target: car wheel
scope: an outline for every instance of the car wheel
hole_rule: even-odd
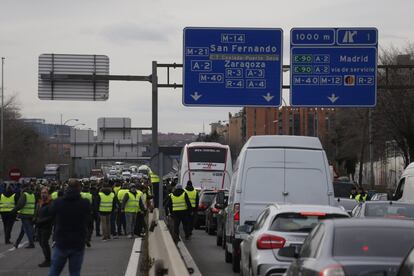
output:
[[[226,233],[224,228],[223,227],[222,238],[222,249],[225,249],[226,248],[226,244],[225,235]]]
[[[228,252],[227,247],[226,245],[224,249],[225,251],[225,261],[226,263],[230,263],[232,261],[232,257],[231,253]],[[224,243],[225,245],[225,242]]]
[[[214,235],[215,231],[214,230],[211,226],[209,222],[209,225],[207,229],[207,233],[210,235]]]
[[[194,228],[198,230],[200,229],[200,225],[198,217],[195,219]]]
[[[223,241],[223,240],[222,236],[219,235],[219,231],[217,231],[216,238],[216,244],[217,246],[221,246]]]
[[[240,272],[240,256],[237,255],[237,252],[235,252],[234,247],[233,245],[232,260],[232,268],[233,272]]]
[[[206,233],[208,233],[208,229],[209,225],[208,226],[208,221],[206,218],[205,223],[205,229],[204,229]]]

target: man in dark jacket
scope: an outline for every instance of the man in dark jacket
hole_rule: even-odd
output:
[[[51,261],[51,249],[49,244],[49,240],[52,232],[53,222],[53,217],[50,215],[49,210],[52,200],[47,187],[44,187],[40,193],[40,198],[38,203],[35,222],[37,227],[38,233],[38,240],[43,252],[45,258],[44,262],[38,265],[40,267],[50,267]]]
[[[81,198],[80,192],[81,190],[81,186],[79,181],[75,179],[69,179],[69,186],[64,195],[64,196],[54,201],[50,208],[50,213],[55,219],[55,246],[53,250],[51,267],[49,271],[49,276],[55,276],[60,274],[64,267],[67,260],[69,260],[69,274],[75,276],[80,274],[80,272],[83,260],[87,231],[88,221],[90,217],[90,204],[88,200]]]
[[[192,209],[191,203],[187,193],[183,190],[182,185],[176,185],[175,189],[169,196],[167,204],[170,215],[171,214],[173,221],[173,238],[177,243],[179,239],[179,231],[180,223],[182,223],[184,230],[186,239],[189,239],[191,235],[190,234],[188,224],[190,217],[190,213]]]

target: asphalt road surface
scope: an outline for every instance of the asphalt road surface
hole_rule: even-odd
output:
[[[124,276],[129,260],[134,239],[127,239],[124,235],[120,238],[104,242],[98,237],[93,236],[92,248],[86,248],[84,260],[82,268],[81,275],[118,276]],[[43,255],[38,242],[35,249],[24,249],[27,244],[26,236],[17,250],[13,249],[13,246],[4,244],[4,234],[3,225],[0,218],[0,276],[43,276],[48,274],[48,268],[39,268],[37,265],[43,261]],[[19,220],[14,226],[12,236],[12,241],[15,241],[20,230],[21,223]],[[61,275],[69,275],[67,265]]]
[[[216,246],[216,235],[209,235],[203,230],[194,230],[193,233],[192,239],[188,241],[185,241],[185,245],[192,256],[203,276],[217,276],[238,275],[240,274],[232,272],[231,264],[225,263],[224,256],[224,250],[220,247]]]

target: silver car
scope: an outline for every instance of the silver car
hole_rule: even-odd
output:
[[[292,259],[284,258],[278,255],[279,249],[288,246],[300,248],[308,234],[320,220],[334,218],[348,218],[349,216],[343,207],[337,207],[322,205],[299,205],[287,204],[281,205],[275,204],[269,206],[261,213],[253,226],[248,226],[240,227],[240,231],[245,231],[250,234],[241,244],[241,269],[242,275],[283,275],[290,265]]]

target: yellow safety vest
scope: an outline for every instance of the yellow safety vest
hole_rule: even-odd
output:
[[[58,191],[54,191],[51,195],[52,200],[56,200],[58,197]]]
[[[127,193],[129,197],[125,207],[125,212],[131,213],[135,213],[140,212],[140,206],[139,201],[142,195],[142,192],[138,191],[134,197],[134,194],[130,192]]]
[[[117,195],[119,191],[121,188],[121,186],[114,186],[113,189],[116,195]]]
[[[10,212],[15,206],[15,194],[13,194],[9,197],[6,197],[7,196],[3,195],[4,194],[0,195],[0,212]]]
[[[102,212],[111,212],[112,210],[114,197],[114,193],[111,192],[109,195],[104,194],[103,192],[99,192],[100,200],[99,211]]]
[[[367,197],[367,194],[365,194],[365,195],[361,197],[361,194],[357,194],[355,198],[358,202],[361,202],[366,201]]]
[[[30,194],[26,192],[24,192],[24,194],[26,197],[26,203],[22,209],[18,211],[19,214],[26,215],[34,215],[35,211],[35,196],[34,194]]]
[[[92,194],[88,192],[81,192],[81,197],[88,200],[92,205]]]
[[[197,191],[195,189],[192,191],[188,191],[190,190],[185,189],[185,193],[186,192],[188,196],[192,207],[195,208],[196,206],[196,201]]]
[[[159,183],[160,181],[160,180],[159,176],[152,172],[151,171],[150,176],[151,183]]]
[[[122,202],[123,199],[125,195],[126,194],[130,191],[127,189],[120,189],[117,194],[117,197],[120,202]]]
[[[182,211],[187,210],[187,205],[185,199],[186,192],[185,194],[185,192],[181,194],[183,195],[178,196],[178,197],[173,194],[170,195],[172,202],[172,211]]]

